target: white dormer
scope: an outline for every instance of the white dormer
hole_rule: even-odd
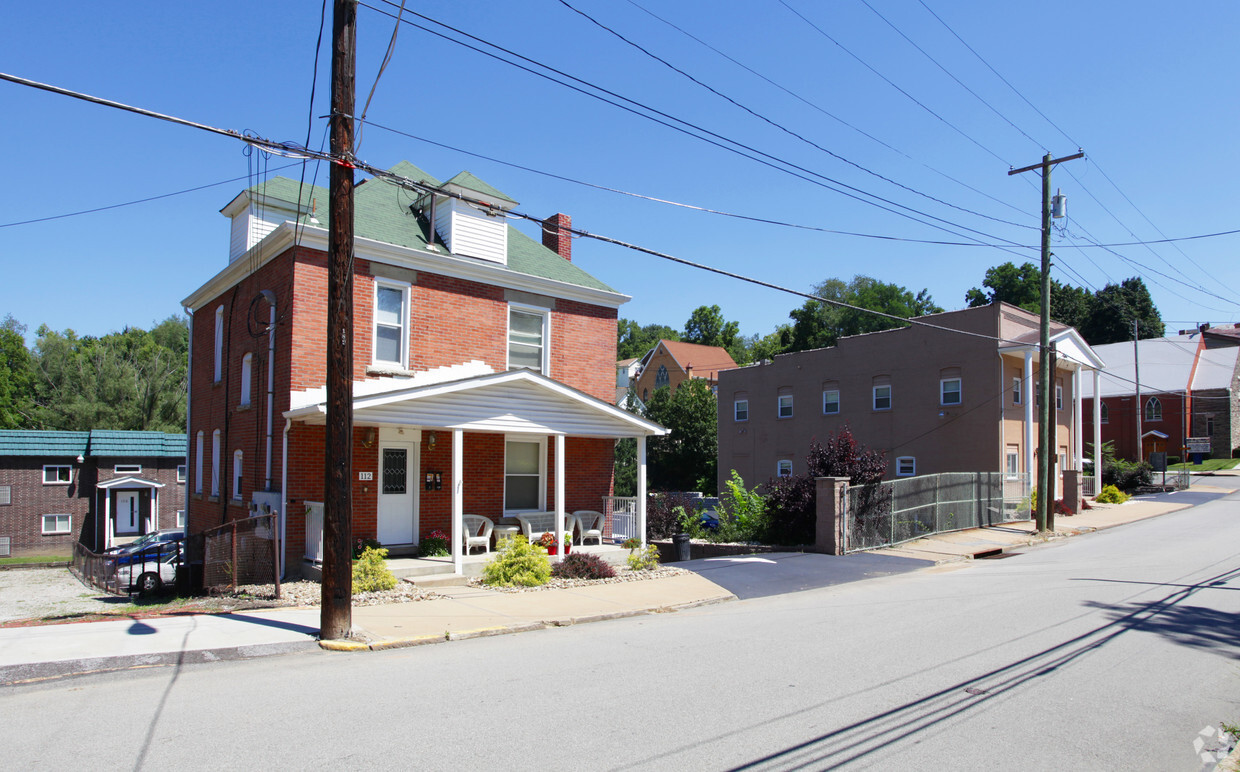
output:
[[[231,219],[229,262],[235,261],[285,221],[296,221],[300,213],[292,202],[277,199],[248,189],[239,195],[220,212]],[[314,225],[315,221],[311,219],[309,224]]]
[[[434,211],[435,229],[451,253],[490,261],[507,265],[507,219],[503,213],[515,207],[517,203],[465,171],[443,185],[446,190],[463,195],[473,200],[486,202],[486,206],[472,204],[447,196],[436,196]]]

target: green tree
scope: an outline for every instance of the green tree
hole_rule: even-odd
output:
[[[1160,337],[1164,334],[1165,326],[1142,279],[1138,277],[1132,277],[1119,284],[1109,283],[1095,294],[1093,308],[1088,320],[1079,331],[1092,346],[1132,340],[1132,321],[1137,320],[1139,327],[1139,338],[1143,339]]]
[[[695,309],[685,324],[681,340],[691,343],[728,348],[735,344],[739,333],[739,324],[734,321],[726,321],[719,305],[707,306],[703,305]]]
[[[617,358],[621,360],[642,357],[662,339],[680,340],[679,332],[665,325],[652,324],[643,326],[632,320],[621,318],[617,324]]]
[[[901,327],[902,323],[885,316],[881,316],[819,300],[807,300],[804,305],[790,313],[793,322],[788,352],[833,346],[841,337]],[[944,311],[932,299],[925,289],[916,294],[901,286],[882,282],[867,276],[857,275],[847,284],[838,279],[828,279],[814,288],[814,294],[827,301],[833,301],[902,318],[910,318]]]
[[[29,428],[34,398],[34,382],[31,355],[25,344],[24,335],[27,327],[8,315],[0,326],[0,429],[16,429]]]
[[[694,378],[681,383],[673,395],[667,387],[656,390],[646,405],[646,417],[670,429],[669,435],[651,438],[648,444],[647,459],[651,489],[712,492],[716,486],[717,448],[717,400],[704,379]]]

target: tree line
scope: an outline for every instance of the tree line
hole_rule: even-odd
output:
[[[145,330],[134,326],[99,337],[78,335],[72,330],[54,331],[45,324],[38,328],[34,345],[28,349],[24,338],[27,327],[8,315],[0,326],[0,429],[86,430],[95,429],[164,431],[176,433],[185,431],[188,348],[188,327],[183,319],[173,316]]]

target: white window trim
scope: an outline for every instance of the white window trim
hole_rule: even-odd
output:
[[[1055,396],[1056,410],[1063,410],[1063,387],[1060,385],[1055,385]]]
[[[840,410],[840,391],[837,389],[823,390],[823,402],[822,409],[824,415],[832,415],[839,414]],[[830,410],[827,409],[828,402],[827,395],[830,394],[835,394],[835,410]]]
[[[69,514],[47,514],[41,515],[41,535],[63,535],[72,533],[72,516]],[[56,518],[55,523],[59,522],[59,518],[65,518],[65,526],[62,530],[54,525],[52,530],[47,529],[48,518]]]
[[[243,451],[238,449],[234,451],[233,455],[231,497],[232,501],[242,501],[242,495],[243,457]]]
[[[212,440],[211,493],[211,497],[219,497],[220,493],[220,473],[221,451],[221,431],[217,429],[213,431]]]
[[[143,467],[139,464],[116,464],[114,467],[114,474],[141,474]]]
[[[408,369],[411,312],[410,303],[410,285],[402,283],[386,281],[375,279],[372,300],[372,327],[371,331],[372,345],[372,363],[378,366],[398,366],[402,369]],[[378,337],[377,333],[379,325],[377,314],[379,291],[382,288],[397,290],[401,292],[401,328],[400,361],[379,360],[377,356]]]
[[[3,485],[0,485],[0,506],[7,506],[12,504],[12,486],[7,484]]]
[[[963,379],[958,377],[940,379],[940,406],[957,406],[962,404],[963,400]],[[956,392],[958,398],[956,402],[945,402],[946,393],[945,384],[954,381],[958,383],[958,388]]]
[[[1161,400],[1154,396],[1150,396],[1147,400],[1143,409],[1143,419],[1150,422],[1163,421],[1163,409]],[[1151,406],[1157,406],[1156,412],[1150,410]]]
[[[748,421],[748,413],[749,411],[747,399],[734,400],[734,421],[739,422],[743,422]],[[740,417],[741,407],[743,404],[745,416],[744,418]]]
[[[508,434],[504,436],[505,450],[503,465],[503,480],[504,510],[505,514],[513,513],[534,512],[546,511],[546,485],[548,476],[547,461],[547,437],[543,435]],[[506,481],[508,476],[507,467],[507,446],[508,442],[521,442],[528,443],[537,442],[539,446],[539,465],[538,504],[535,509],[510,509],[506,501],[507,491]]]
[[[1005,473],[1006,479],[1017,479],[1020,467],[1019,460],[1019,447],[1009,447],[1005,449]],[[1016,460],[1015,465],[1010,463],[1012,459]],[[1009,467],[1015,466],[1014,470]]]
[[[179,484],[183,484],[187,482],[188,476],[188,472],[187,465],[181,464],[176,466],[176,482]]]
[[[213,382],[218,384],[222,378],[224,325],[223,322],[223,316],[224,310],[221,304],[215,311],[214,371]]]
[[[896,477],[907,477],[916,476],[916,461],[914,456],[905,456],[896,458]],[[906,472],[903,468],[904,462],[908,462],[911,466]]]
[[[195,458],[195,493],[201,495],[203,491],[203,470],[204,464],[203,460],[204,450],[204,432],[200,430],[196,435]]]
[[[779,459],[777,462],[776,477],[792,477],[792,461],[788,459]]]
[[[785,394],[783,395],[777,395],[777,418],[783,419],[794,417],[794,403],[792,394]],[[784,401],[786,398],[788,411],[786,415],[783,413]]]
[[[888,411],[892,409],[893,401],[893,394],[891,384],[884,384],[878,385],[872,387],[872,408],[876,411]],[[886,407],[878,407],[878,389],[887,389],[887,399],[888,403]]]
[[[175,527],[184,529],[186,526],[186,509],[178,509],[176,512],[176,525]]]
[[[506,369],[514,369],[511,360],[511,322],[513,310],[534,315],[541,316],[543,322],[542,331],[541,374],[550,377],[551,324],[552,320],[551,309],[514,302],[509,302],[506,317],[505,354],[506,358]]]
[[[73,476],[72,466],[67,464],[59,464],[57,465],[43,465],[42,470],[42,477],[43,485],[71,485]],[[57,474],[57,479],[48,481],[48,469],[69,469],[69,480],[60,480]]]
[[[1018,406],[1022,404],[1022,378],[1018,376],[1013,378],[1012,397],[1012,403],[1014,406]]]
[[[247,352],[242,359],[241,377],[239,406],[243,407],[247,407],[251,405],[252,379],[252,368],[253,352]]]

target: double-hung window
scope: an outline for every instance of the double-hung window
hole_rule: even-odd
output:
[[[1019,447],[1016,445],[1007,445],[1006,449],[1005,466],[1006,475],[1010,478],[1016,478],[1019,473]]]
[[[961,404],[962,398],[962,382],[960,378],[949,378],[940,380],[940,404],[944,406],[957,405]]]
[[[1022,404],[1022,377],[1013,377],[1012,382],[1012,405],[1017,406]]]
[[[224,310],[222,305],[215,310],[214,327],[215,338],[214,345],[214,369],[213,382],[218,383],[222,380],[223,358],[224,328]]]
[[[252,369],[253,353],[246,353],[242,359],[242,363],[239,406],[243,407],[247,407],[251,404],[252,378]]]
[[[840,411],[840,393],[838,389],[823,390],[823,414],[838,414]]]
[[[738,399],[734,401],[734,420],[739,422],[748,420],[748,399]]]
[[[243,451],[235,450],[233,458],[233,468],[231,498],[235,501],[242,501],[242,495],[243,457]]]
[[[778,412],[777,414],[779,418],[789,418],[793,417],[793,395],[790,394],[778,395]]]
[[[200,431],[196,433],[195,450],[195,478],[194,493],[201,495],[203,491],[203,480],[204,432]]]
[[[505,441],[504,478],[504,510],[509,512],[516,511],[542,511],[545,507],[546,443],[544,438],[526,439],[511,437]]]
[[[1056,385],[1055,390],[1055,404],[1056,410],[1062,410],[1064,405],[1063,394],[1063,387],[1060,385]]]
[[[378,364],[405,368],[409,344],[408,331],[408,305],[409,293],[408,286],[388,284],[376,282],[375,287],[374,331],[374,362]]]
[[[873,387],[873,409],[877,411],[890,410],[892,406],[892,387],[889,385],[878,385]]]
[[[527,369],[544,374],[548,374],[548,351],[549,311],[544,309],[526,308],[509,305],[508,357],[508,369]]]
[[[217,429],[213,431],[212,440],[211,484],[210,496],[217,497],[220,495],[220,474],[221,452],[221,431]]]
[[[792,477],[792,461],[788,459],[781,459],[777,461],[777,468],[776,473],[777,477]]]

